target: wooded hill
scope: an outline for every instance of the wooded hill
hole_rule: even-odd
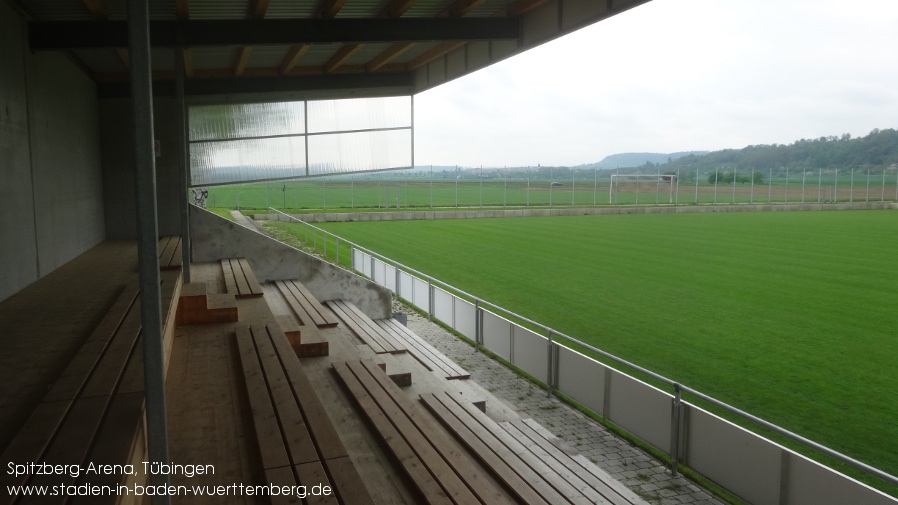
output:
[[[659,164],[648,162],[638,167],[640,171],[660,169],[661,173],[675,173],[679,170],[682,175],[699,171],[705,173],[716,170],[749,173],[759,170],[766,175],[771,169],[775,175],[789,170],[794,172],[804,170],[831,170],[870,169],[872,173],[880,173],[885,169],[898,168],[898,132],[894,129],[875,129],[863,137],[853,138],[848,134],[810,139],[802,139],[790,144],[754,145],[739,149],[729,149],[711,152],[703,155],[688,155]],[[637,166],[618,170],[622,173],[636,172]]]

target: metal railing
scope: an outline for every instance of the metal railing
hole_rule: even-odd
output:
[[[672,475],[677,475],[682,441],[680,435],[681,409],[689,403],[682,401],[682,394],[685,393],[756,425],[798,443],[898,487],[898,477],[892,475],[737,408],[659,374],[609,353],[521,315],[496,305],[417,270],[372,251],[360,245],[270,207],[275,213],[327,237],[332,237],[336,242],[338,251],[341,242],[371,257],[370,279],[374,280],[374,259],[378,259],[385,265],[389,265],[396,269],[398,278],[400,271],[427,281],[428,299],[426,310],[430,319],[434,318],[434,288],[438,286],[460,298],[474,304],[475,312],[475,345],[477,349],[484,346],[483,325],[484,309],[491,309],[545,333],[547,341],[546,395],[551,395],[557,385],[552,378],[557,377],[556,360],[557,352],[554,348],[559,345],[559,339],[596,354],[616,364],[644,375],[672,389],[672,439],[670,451]],[[399,284],[397,280],[396,291],[399,296]],[[352,268],[363,272],[365,268],[356,269],[354,263]]]

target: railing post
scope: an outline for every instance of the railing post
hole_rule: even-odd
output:
[[[475,352],[479,351],[482,340],[481,313],[481,310],[479,304],[480,303],[479,299],[475,299]]]
[[[352,245],[350,248],[350,266],[352,271],[356,271],[355,264],[355,256],[354,251],[355,253],[355,249]]]
[[[370,259],[370,279],[375,282],[375,258],[373,254],[369,255]]]
[[[547,350],[547,372],[546,381],[547,397],[551,397],[553,388],[552,381],[554,368],[553,357],[553,331],[548,331]]]
[[[674,383],[674,388],[675,392],[672,405],[672,417],[671,422],[672,426],[671,441],[671,473],[673,477],[678,476],[678,469],[680,449],[680,440],[682,409],[681,387],[679,383]]]
[[[397,298],[401,297],[401,271],[398,266],[399,265],[394,265],[395,277],[395,291]]]
[[[433,321],[434,305],[434,301],[433,297],[434,293],[434,287],[432,282],[432,278],[428,277],[428,317],[429,321]]]
[[[339,245],[339,237],[335,236],[336,252],[336,264],[338,265],[340,264],[339,259],[339,250],[340,252]]]

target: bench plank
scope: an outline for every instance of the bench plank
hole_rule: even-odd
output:
[[[281,435],[275,412],[268,395],[267,387],[249,328],[245,326],[240,326],[235,329],[237,342],[252,413],[253,423],[260,452],[263,468],[268,469],[283,467],[289,467],[290,463]]]
[[[136,282],[127,285],[119,296],[103,317],[59,378],[44,397],[44,402],[68,399],[74,399],[88,381],[91,372],[99,361],[103,353],[125,319],[138,296],[139,288]]]
[[[621,493],[622,486],[609,486],[609,482],[613,481],[609,476],[607,480],[601,479],[581,466],[574,458],[560,449],[547,438],[522,419],[517,421],[497,423],[508,433],[542,460],[548,462],[555,471],[596,503],[605,502],[616,505],[630,505],[634,503],[641,503],[641,500],[635,502],[631,500],[636,497],[631,493]]]
[[[286,281],[281,281],[283,285],[294,297],[309,315],[316,326],[320,328],[327,327],[333,327],[337,325],[339,321],[334,315],[332,311],[320,303],[314,296],[301,282],[294,280],[288,280]]]
[[[134,435],[140,427],[143,420],[144,408],[144,394],[140,392],[125,394],[118,394],[114,397],[96,437],[96,441],[87,461],[97,464],[123,464],[129,460],[129,456],[134,442]],[[119,474],[100,474],[96,475],[82,475],[75,484],[86,484],[115,487],[121,483],[125,477]],[[71,499],[73,504],[114,504],[118,501],[118,496],[82,496]]]
[[[364,485],[360,485],[363,481],[356,468],[349,456],[346,456],[324,460],[324,465],[327,469],[328,473],[334,477],[331,484],[336,495],[343,504],[352,505],[373,505],[373,500]]]
[[[295,353],[286,337],[277,325],[273,324],[268,326],[272,344],[276,350],[287,377],[299,401],[299,405],[322,459],[329,459],[347,456],[347,452],[322,403]]]
[[[137,299],[122,324],[116,333],[115,337],[106,350],[100,362],[96,365],[90,378],[80,394],[81,397],[107,396],[112,394],[119,380],[123,373],[140,331],[141,323],[140,300]]]
[[[441,487],[427,470],[412,448],[374,398],[363,384],[364,376],[360,377],[351,369],[348,362],[340,362],[332,365],[355,401],[366,415],[376,431],[398,461],[402,469],[407,476],[415,485],[425,502],[432,505],[450,505],[452,502]]]
[[[264,325],[252,325],[251,330],[257,353],[260,360],[270,394],[292,463],[295,465],[318,460],[318,456],[310,434],[285,373],[269,337],[268,330]]]
[[[317,496],[309,495],[305,498],[306,505],[336,505],[339,503],[328,478],[326,471],[319,460],[299,465],[295,465],[294,468],[300,484],[304,486],[309,494],[316,485],[326,485],[332,488],[331,494],[327,495],[322,494]],[[355,505],[355,502],[349,501],[344,503]]]
[[[429,370],[437,372],[447,379],[469,379],[471,374],[459,366],[428,343],[416,335],[397,321],[390,319],[382,319],[375,321],[383,330],[388,332],[404,344],[413,357]]]
[[[342,300],[331,300],[326,303],[356,336],[371,347],[377,354],[388,353],[397,353],[407,351],[400,344],[379,330],[378,326],[369,323],[370,319],[353,310],[355,306]]]
[[[110,396],[99,396],[99,397],[80,399],[76,400],[62,425],[59,428],[53,440],[43,456],[38,460],[52,465],[65,464],[83,465],[87,460],[88,451],[101,423],[105,411],[110,401]],[[76,478],[68,475],[36,475],[29,481],[29,485],[39,486],[43,485],[48,486],[60,484],[73,484]],[[51,502],[60,503],[64,502],[65,496],[60,498]]]
[[[436,479],[447,494],[455,503],[473,503],[477,500],[454,471],[433,447],[426,435],[413,422],[395,399],[402,392],[397,391],[395,385],[380,368],[369,361],[354,361],[347,364],[375,401],[412,448],[418,457]]]
[[[227,262],[235,280],[237,291],[229,294],[233,294],[239,298],[247,296],[252,293],[245,275],[242,271],[242,267],[237,259],[233,258],[231,259],[223,259],[222,262]]]
[[[257,279],[247,259],[243,258],[237,259],[240,270],[244,276],[247,283],[248,289],[247,296],[260,296],[264,295],[264,291]]]
[[[528,504],[563,504],[566,500],[544,482],[508,450],[499,446],[495,452],[490,446],[490,442],[482,441],[480,430],[463,421],[467,415],[458,416],[460,408],[455,402],[447,398],[445,402],[438,396],[432,393],[421,394],[421,400],[453,434],[481,460],[507,488],[511,492],[522,502]]]
[[[515,455],[563,496],[567,498],[572,504],[589,505],[596,501],[584,495],[584,490],[574,486],[554,469],[546,464],[546,461],[536,456],[535,452],[519,442],[483,412],[479,410],[472,405],[456,402],[452,399],[445,397],[440,400],[454,402],[485,430],[482,439],[486,441],[496,440]],[[490,445],[494,450],[500,447],[497,445]]]
[[[297,483],[292,466],[281,467],[268,469],[265,470],[265,477],[268,483],[280,486],[296,486]],[[302,504],[301,499],[294,495],[282,495],[270,496],[269,500],[272,505]]]
[[[221,259],[220,262],[222,267],[224,280],[227,294],[235,295],[239,292],[235,275],[231,267],[230,261],[227,259]]]
[[[476,468],[458,452],[457,447],[452,442],[440,429],[432,417],[426,415],[399,389],[388,383],[386,373],[378,372],[379,367],[370,361],[362,360],[361,364],[378,383],[402,411],[426,437],[434,447],[447,461],[458,475],[466,482],[468,486],[484,503],[495,504],[502,504],[509,503],[508,499],[503,495],[490,483],[485,480]]]

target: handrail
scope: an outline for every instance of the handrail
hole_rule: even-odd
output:
[[[898,485],[898,477],[885,472],[760,418],[654,372],[569,336],[551,328],[489,302],[384,256],[288,214],[282,212],[277,209],[269,207],[270,210],[345,242],[356,248],[397,268],[421,277],[433,284],[437,284],[454,292],[475,301],[480,307],[487,306],[542,330],[555,337],[559,337],[585,349],[589,350],[607,359],[641,373],[658,381],[695,397],[776,433],[849,465],[894,485]]]

